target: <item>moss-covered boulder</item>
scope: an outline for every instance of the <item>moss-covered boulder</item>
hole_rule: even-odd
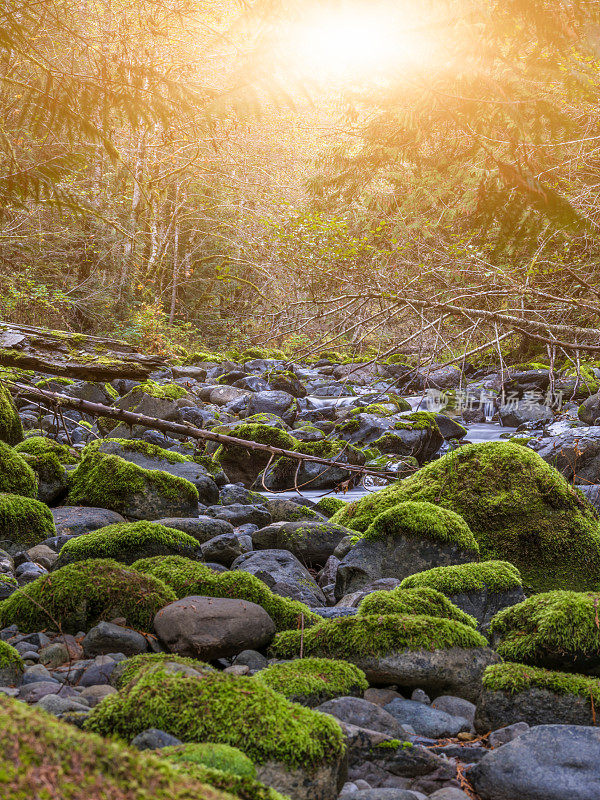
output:
[[[0,492],[4,492],[32,498],[37,498],[37,478],[33,470],[23,457],[7,444],[0,440]]]
[[[421,464],[432,458],[444,442],[444,438],[440,430],[434,413],[424,412],[415,412],[395,422],[392,428],[373,442],[373,446],[378,448],[382,453],[391,454],[403,457],[412,456]]]
[[[428,502],[408,502],[396,505],[378,515],[364,533],[341,561],[336,575],[335,596],[339,600],[346,594],[360,589],[372,582],[381,578],[403,579],[409,574],[436,566],[465,563],[478,558],[479,548],[472,533],[463,518],[454,512]]]
[[[341,541],[353,532],[342,526],[335,525],[323,520],[319,521],[312,521],[308,520],[300,522],[276,522],[252,533],[252,541],[255,550],[276,549],[285,549],[292,553],[305,565],[313,567],[323,566]]]
[[[194,595],[243,599],[262,606],[274,622],[278,631],[299,627],[303,616],[305,626],[310,626],[321,619],[302,603],[275,594],[258,578],[246,572],[236,571],[217,573],[205,565],[180,557],[171,556],[144,559],[134,563],[133,568],[156,577],[171,587],[179,598]]]
[[[65,632],[74,633],[80,630],[87,630],[100,621],[123,617],[129,626],[146,631],[152,630],[153,619],[158,610],[176,599],[174,592],[160,580],[150,575],[146,575],[108,559],[93,559],[66,566],[48,575],[43,576],[28,584],[0,603],[0,629],[15,623],[21,632],[33,632],[45,629],[61,629]]]
[[[115,455],[104,454],[92,449],[86,452],[73,474],[68,501],[70,505],[84,505],[105,508],[118,512],[129,518],[152,520],[169,517],[192,517],[198,514],[198,491],[189,481],[158,470],[146,470]]]
[[[600,592],[583,593],[567,591],[554,591],[533,596],[517,605],[504,609],[493,618],[490,629],[500,655],[509,661],[590,674],[600,675]]]
[[[518,569],[507,561],[491,561],[439,567],[411,575],[402,581],[400,589],[421,588],[428,587],[442,592],[459,608],[476,619],[481,629],[487,629],[492,618],[502,609],[522,602],[525,598],[522,586],[522,580]]]
[[[210,768],[241,777],[256,779],[256,767],[250,758],[237,748],[226,744],[205,742],[203,743],[193,743],[176,746],[172,746],[161,749],[160,756],[176,763],[193,764]]]
[[[117,688],[121,688],[131,682],[141,673],[160,665],[166,671],[173,674],[182,673],[199,677],[208,672],[213,672],[214,668],[205,662],[171,653],[142,653],[125,659],[119,662],[110,674],[110,683]]]
[[[248,487],[252,486],[271,458],[272,454],[239,446],[221,445],[215,453],[215,457],[232,483],[240,482]],[[251,422],[241,424],[231,429],[221,431],[236,438],[280,448],[286,450],[294,450],[299,443],[292,435],[274,426]]]
[[[277,634],[271,646],[271,653],[277,657],[290,658],[299,657],[301,646],[304,655],[348,660],[363,670],[370,683],[382,685],[396,684],[404,687],[423,688],[437,695],[447,693],[474,700],[479,696],[481,674],[486,667],[500,660],[487,645],[487,640],[471,627],[456,621],[421,615],[387,614],[389,615],[352,616],[323,621],[304,631],[287,631]]]
[[[37,500],[51,505],[66,495],[69,485],[69,476],[65,465],[73,465],[77,463],[79,458],[70,448],[57,442],[42,436],[34,436],[26,439],[15,447],[15,450],[21,454],[34,471],[38,480]]]
[[[341,499],[341,498],[330,496],[327,496],[320,498],[315,507],[322,514],[329,518],[347,505],[347,501]]]
[[[236,677],[222,673],[208,674],[201,679],[180,674],[172,675],[158,667],[144,673],[117,693],[106,698],[92,710],[85,724],[86,729],[106,735],[116,735],[128,740],[147,728],[159,728],[189,742],[213,742],[238,747],[258,766],[258,778],[280,790],[302,781],[312,793],[295,793],[294,797],[333,800],[337,797],[337,782],[344,753],[343,734],[337,722],[331,717],[289,702],[283,696],[250,677]]]
[[[0,686],[15,686],[20,684],[24,671],[24,664],[20,654],[17,650],[5,641],[0,640]]]
[[[119,523],[103,527],[97,530],[70,540],[63,545],[54,568],[57,569],[68,564],[93,558],[110,559],[129,565],[140,559],[163,555],[173,555],[187,557],[192,559],[200,557],[200,547],[196,539],[178,530],[148,521],[141,521],[133,523]]]
[[[531,726],[554,724],[595,726],[597,710],[600,706],[600,680],[583,675],[554,671],[517,663],[507,662],[487,667],[482,678],[483,691],[478,701],[474,724],[477,731],[482,734],[519,722],[525,722]]]
[[[408,614],[425,615],[458,621],[465,625],[475,628],[477,624],[476,619],[465,613],[455,605],[442,593],[430,587],[423,587],[408,589],[398,587],[390,591],[377,590],[367,595],[360,603],[358,607],[358,615],[365,616],[380,614]]]
[[[462,446],[419,470],[415,475],[350,504],[335,514],[331,521],[365,532],[375,516],[402,502],[410,500],[431,502],[455,511],[465,519],[477,541],[483,558],[507,560],[518,567],[526,584],[537,590],[564,588],[583,590],[597,586],[600,570],[600,528],[595,512],[579,493],[570,486],[561,475],[534,452],[517,444],[505,442],[489,442]]]
[[[332,489],[353,478],[355,474],[341,467],[331,467],[325,464],[282,457],[273,462],[257,482],[258,489],[263,484],[268,490],[279,491],[292,489],[296,486],[322,490]],[[293,449],[298,452],[345,464],[361,466],[365,463],[365,455],[361,450],[345,441],[337,439],[327,439],[313,442],[299,442]]]
[[[363,672],[353,664],[346,661],[324,658],[302,658],[282,663],[276,663],[260,671],[254,676],[256,680],[287,697],[290,701],[313,707],[339,696],[361,696],[369,685]]]
[[[52,513],[46,505],[34,499],[14,494],[2,494],[0,496],[0,547],[12,554],[30,548],[55,535],[55,528]]]
[[[0,441],[7,443],[9,445],[15,445],[22,441],[23,437],[23,430],[20,418],[9,391],[5,386],[0,386]]]
[[[205,748],[222,748],[228,746],[211,744],[196,744],[192,743],[175,747],[162,748],[156,753],[168,762],[187,775],[217,789],[221,789],[240,800],[290,800],[274,789],[248,776],[241,776],[228,771],[216,769],[199,763],[199,759],[204,758]]]
[[[231,800],[231,794],[211,786],[211,780],[202,780],[151,754],[142,753],[94,735],[83,733],[73,726],[56,720],[48,714],[0,695],[0,726],[3,744],[0,756],[0,773],[2,777],[2,800],[21,800],[37,798],[46,800],[109,800],[216,800]]]

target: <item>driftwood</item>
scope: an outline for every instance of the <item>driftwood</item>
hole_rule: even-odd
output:
[[[4,381],[4,384],[13,395],[33,400],[51,409],[72,408],[94,417],[103,417],[112,418],[132,426],[137,425],[167,433],[175,433],[192,439],[215,442],[221,444],[269,453],[272,457],[285,457],[301,462],[312,462],[339,468],[358,475],[367,475],[387,479],[397,479],[397,475],[392,471],[376,470],[305,454],[209,431],[187,424],[177,423],[111,407],[101,404],[70,397],[36,387],[31,387],[21,383]]]
[[[93,381],[108,381],[118,378],[145,380],[152,371],[164,367],[166,362],[162,358],[137,352],[133,346],[125,342],[63,331],[57,331],[10,323],[0,323],[0,366],[37,371],[53,375]]]

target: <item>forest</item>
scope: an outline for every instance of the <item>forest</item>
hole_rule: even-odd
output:
[[[0,0],[0,800],[600,800],[600,2],[589,0]]]

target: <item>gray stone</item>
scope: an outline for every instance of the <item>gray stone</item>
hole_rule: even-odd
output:
[[[406,789],[381,787],[379,788],[372,788],[363,790],[359,790],[348,796],[355,800],[419,800],[419,794]]]
[[[108,684],[100,684],[93,686],[85,687],[79,696],[83,700],[91,707],[95,706],[105,698],[105,697],[116,693],[116,689]]]
[[[268,659],[260,653],[254,650],[245,650],[236,655],[233,661],[234,665],[243,665],[248,666],[252,673],[253,672],[260,671],[268,666]]]
[[[57,508],[51,509],[54,520],[57,535],[79,536],[111,524],[122,523],[126,521],[121,514],[107,509],[81,506],[64,506]]]
[[[343,756],[339,756],[336,760],[322,763],[312,768],[292,768],[278,761],[268,761],[257,766],[257,779],[284,795],[297,800],[337,800],[339,789],[345,779],[345,760]]]
[[[530,730],[530,726],[525,722],[518,722],[491,732],[490,733],[488,739],[490,747],[495,748],[499,747],[517,738]]]
[[[118,652],[131,656],[146,652],[148,648],[147,639],[141,634],[131,629],[103,621],[89,630],[83,641],[83,649],[85,657],[92,657]]]
[[[232,569],[248,572],[261,579],[274,593],[304,602],[311,606],[326,606],[326,600],[325,595],[306,568],[302,565],[294,555],[284,550],[263,550],[252,552],[241,556],[233,562]]]
[[[576,428],[560,435],[542,439],[536,449],[539,455],[546,461],[557,469],[569,482],[584,485],[600,483],[600,426]]]
[[[174,736],[164,731],[153,728],[149,728],[135,736],[130,745],[141,751],[148,750],[154,750],[166,747],[179,745],[183,742]]]
[[[53,681],[55,680],[47,668],[41,664],[37,664],[26,668],[22,678],[23,685],[44,681]]]
[[[429,697],[422,689],[418,688],[412,692],[410,700],[419,703],[426,705],[431,705],[431,700]]]
[[[445,787],[434,792],[433,794],[429,795],[429,800],[472,800],[465,792],[455,787]]]
[[[210,403],[220,406],[224,406],[233,401],[250,398],[251,392],[231,386],[214,386],[210,391],[207,398]]]
[[[179,530],[193,537],[201,544],[223,534],[232,533],[234,528],[231,523],[221,519],[217,519],[210,516],[201,515],[190,518],[165,518],[157,520],[157,524],[159,524]]]
[[[461,717],[452,716],[444,711],[436,709],[415,701],[395,699],[383,708],[390,714],[402,725],[411,725],[418,735],[433,738],[454,738],[459,732],[469,731],[472,723]]]
[[[592,484],[590,485],[581,485],[578,487],[582,492],[590,504],[594,507],[597,512],[600,512],[600,484]]]
[[[396,588],[400,585],[401,581],[395,578],[380,578],[365,585],[360,589],[351,592],[342,596],[336,604],[336,608],[350,608],[357,609],[362,599],[371,593],[379,590],[390,591]]]
[[[435,698],[431,705],[434,708],[445,712],[450,715],[463,718],[473,723],[477,705],[462,698],[450,695],[442,695]]]
[[[488,629],[492,618],[502,609],[514,605],[526,599],[522,587],[516,587],[499,592],[490,590],[486,587],[480,590],[466,592],[447,596],[450,600],[462,610],[476,618],[479,624],[479,629],[484,631]]]
[[[190,596],[169,604],[159,611],[154,618],[154,628],[160,640],[170,652],[203,660],[210,660],[231,656],[248,649],[257,649],[268,644],[275,633],[275,625],[265,610],[260,606],[244,600],[225,598],[213,598],[197,596]]]
[[[386,710],[375,704],[361,698],[353,697],[338,697],[321,704],[315,710],[330,714],[339,720],[351,725],[380,733],[395,739],[403,737],[406,733],[399,721]]]
[[[35,703],[36,707],[41,708],[51,714],[59,716],[67,712],[71,712],[76,711],[89,713],[90,707],[84,703],[78,701],[72,698],[66,697],[62,697],[56,694],[47,694]]]
[[[227,506],[211,506],[206,509],[206,515],[221,520],[225,520],[235,527],[248,523],[253,523],[260,527],[270,524],[271,520],[271,516],[263,506],[232,504]]]
[[[587,425],[592,426],[596,426],[600,425],[600,392],[599,392],[587,398],[580,406],[578,410],[579,419]]]
[[[547,406],[525,400],[520,400],[513,403],[512,402],[499,407],[499,414],[502,425],[507,426],[518,427],[523,424],[530,422],[542,424],[551,421],[554,415],[551,409]]]
[[[323,515],[308,507],[291,499],[276,497],[266,500],[265,507],[271,515],[273,523],[280,522],[298,522],[304,520],[313,521],[326,520]]]
[[[24,670],[23,666],[19,663],[14,663],[8,662],[3,665],[0,665],[0,685],[3,686],[14,687],[19,685],[22,681]]]
[[[245,535],[241,535],[236,532],[232,532],[219,535],[211,539],[201,546],[201,550],[202,556],[206,561],[218,563],[228,567],[232,564],[234,560],[244,553],[251,552],[253,548],[251,536]]]
[[[296,418],[297,414],[297,404],[294,397],[286,392],[277,390],[273,391],[262,391],[254,393],[249,397],[245,412],[244,417],[252,416],[256,414],[269,413],[274,414],[279,417],[288,425],[292,425]]]
[[[469,773],[469,778],[475,790],[483,800],[597,800],[600,796],[600,729],[593,727],[562,725],[543,725],[534,728],[510,742],[488,753]]]
[[[304,564],[308,566],[323,566],[341,540],[352,533],[347,528],[324,521],[317,522],[309,521],[287,522],[283,521],[274,523],[255,532],[252,536],[253,545],[256,550],[275,549],[285,549],[292,553]]]
[[[51,570],[53,565],[58,557],[57,553],[45,544],[39,544],[26,551],[27,555],[31,560],[33,562],[37,563],[45,569],[47,570]]]
[[[19,699],[29,703],[36,703],[48,694],[56,694],[65,697],[77,697],[78,695],[75,690],[56,681],[41,681],[21,686],[19,693]]]
[[[532,687],[522,691],[512,692],[483,690],[478,702],[474,725],[477,731],[483,733],[520,722],[525,722],[531,726],[548,724],[593,725],[595,721],[595,712],[589,696],[580,696],[568,693],[556,693],[543,688]]]

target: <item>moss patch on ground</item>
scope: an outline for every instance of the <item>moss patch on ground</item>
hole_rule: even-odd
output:
[[[271,645],[273,655],[283,658],[298,657],[303,639],[303,653],[307,656],[317,656],[352,659],[365,656],[375,656],[403,650],[424,650],[447,649],[453,647],[473,648],[486,646],[488,641],[471,627],[454,621],[422,615],[389,614],[349,617],[324,621],[304,631],[285,631],[277,634]]]
[[[55,535],[54,519],[50,510],[46,505],[30,497],[4,493],[0,495],[0,539],[8,540],[20,546],[20,549],[27,549],[40,543],[44,540]]]
[[[421,587],[430,587],[448,595],[459,594],[465,592],[480,591],[501,592],[521,587],[522,581],[519,570],[513,565],[505,561],[493,560],[433,568],[407,577],[400,584],[400,589],[407,589]]]
[[[152,754],[141,753],[93,735],[83,733],[73,726],[60,722],[50,715],[14,700],[0,696],[0,727],[3,739],[0,767],[3,800],[87,800],[104,798],[114,800],[230,800],[230,796]]]
[[[439,591],[430,587],[425,586],[412,589],[399,587],[390,591],[375,591],[366,596],[358,606],[358,615],[365,616],[379,614],[408,614],[425,615],[454,620],[473,628],[477,628],[477,620],[460,609]]]
[[[259,578],[241,571],[215,572],[203,564],[176,556],[143,559],[134,563],[133,568],[141,572],[155,576],[172,588],[179,598],[195,595],[244,599],[262,606],[273,620],[278,631],[299,627],[303,614],[305,626],[309,626],[322,619],[302,603],[274,594]]]
[[[101,620],[108,620],[124,616],[128,625],[145,631],[152,630],[153,617],[161,608],[177,599],[175,592],[158,579],[142,573],[111,560],[92,559],[66,566],[29,583],[0,603],[0,629],[15,623],[21,632],[32,632],[48,629],[60,629],[69,633],[87,630]]]
[[[344,750],[342,731],[333,718],[288,702],[283,696],[249,677],[237,677],[221,673],[207,675],[200,680],[180,674],[170,674],[157,667],[122,689],[118,694],[109,696],[93,709],[85,723],[85,728],[105,735],[118,735],[128,740],[149,727],[161,729],[190,742],[216,742],[238,747],[258,764],[274,759],[292,767],[310,768],[323,762],[337,759]]]
[[[133,523],[118,523],[106,526],[82,536],[75,537],[64,544],[60,551],[57,565],[62,565],[93,558],[112,559],[126,564],[130,564],[142,558],[160,555],[176,555],[193,558],[201,554],[197,540],[181,531],[148,521],[141,521]]]
[[[497,650],[505,660],[536,665],[550,665],[567,661],[575,666],[577,662],[588,659],[600,660],[600,593],[585,593],[566,591],[554,591],[533,596],[518,604],[501,610],[492,620],[490,629],[492,634],[500,639]]]
[[[0,491],[32,498],[37,497],[38,481],[34,471],[22,456],[6,443],[0,440]]]
[[[345,661],[323,658],[303,658],[279,664],[273,664],[254,675],[255,679],[293,701],[302,702],[309,699],[314,699],[316,704],[340,696],[361,695],[369,686],[364,673],[354,665]]]
[[[517,663],[506,662],[487,667],[482,678],[483,687],[490,691],[501,691],[511,694],[526,691],[533,688],[543,689],[560,694],[569,694],[591,699],[595,704],[600,705],[600,680],[583,675],[559,672]]]
[[[483,558],[507,560],[518,567],[526,584],[537,590],[563,588],[583,590],[595,587],[600,569],[600,525],[593,509],[577,491],[573,489],[559,473],[532,450],[507,442],[488,442],[461,447],[422,468],[414,475],[350,504],[333,515],[333,522],[364,532],[376,516],[404,501],[426,501],[451,509],[463,517],[477,541]]]

